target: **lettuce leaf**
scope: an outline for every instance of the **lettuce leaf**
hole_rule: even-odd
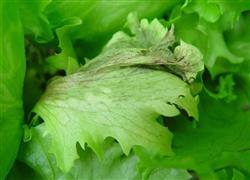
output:
[[[242,176],[247,180],[250,176],[249,166],[250,158],[250,138],[249,134],[250,120],[250,113],[249,109],[250,105],[250,96],[249,92],[250,82],[250,75],[237,77],[237,100],[228,103],[223,101],[215,100],[204,92],[201,94],[199,107],[200,121],[196,128],[193,128],[191,124],[183,118],[170,119],[166,121],[173,124],[168,128],[174,133],[173,144],[173,149],[175,153],[175,156],[166,158],[153,157],[143,151],[139,150],[137,153],[140,158],[141,167],[152,168],[161,167],[170,168],[180,168],[192,170],[202,179],[216,179],[222,176],[224,180],[227,175],[230,179],[236,176]],[[225,170],[224,175],[222,175],[222,170]]]
[[[142,146],[166,155],[173,155],[171,148],[171,143],[172,135],[168,129],[156,122],[156,118],[161,115],[168,116],[175,116],[179,114],[179,109],[183,109],[191,116],[198,120],[198,114],[197,110],[198,98],[191,95],[189,87],[181,78],[172,73],[182,76],[184,80],[191,81],[195,78],[196,74],[203,69],[202,56],[196,48],[183,42],[175,48],[174,53],[170,50],[174,42],[173,32],[168,30],[155,19],[150,24],[145,18],[140,22],[131,15],[128,22],[132,34],[135,34],[131,37],[123,32],[116,33],[103,50],[101,54],[81,68],[75,73],[65,77],[59,77],[52,80],[47,89],[33,110],[45,121],[46,128],[51,136],[52,140],[50,151],[55,155],[58,166],[65,172],[69,170],[73,165],[74,160],[78,158],[76,147],[77,141],[84,149],[85,143],[95,151],[99,157],[102,157],[103,151],[102,145],[105,138],[112,137],[116,139],[121,146],[124,153],[128,155],[131,148],[136,145]]]
[[[28,1],[22,1],[19,3],[20,15],[21,20],[25,34],[33,37],[37,42],[41,43],[45,43],[52,40],[54,37],[54,35],[49,21],[43,12],[45,7],[50,3],[51,3],[51,0],[42,0],[44,1],[39,0],[39,1],[32,2],[32,3]]]
[[[19,160],[25,163],[35,171],[40,174],[40,177],[37,176],[36,179],[125,179],[142,179],[144,172],[140,172],[137,167],[138,162],[138,158],[133,152],[128,156],[124,156],[124,155],[118,143],[117,143],[112,139],[107,139],[103,145],[104,151],[104,155],[102,160],[98,159],[96,155],[90,148],[86,148],[86,150],[82,150],[77,144],[77,148],[80,158],[74,162],[74,165],[68,173],[63,173],[57,166],[54,154],[49,153],[48,148],[51,144],[51,139],[44,124],[44,123],[34,127],[32,127],[30,131],[32,132],[32,138],[30,142],[24,143],[21,149],[19,156]],[[159,178],[175,180],[182,179],[189,179],[190,177],[186,170],[180,169],[176,169],[159,168],[154,169],[150,172],[150,180],[159,179]],[[16,169],[16,175],[21,170]]]
[[[239,19],[243,19],[242,16],[244,16],[242,13],[250,10],[249,1],[237,1],[233,2],[229,1],[205,1],[196,0],[192,1],[188,1],[180,7],[181,6],[177,6],[172,12],[169,19],[168,18],[169,23],[175,23],[177,31],[176,32],[176,36],[198,47],[204,56],[204,63],[214,79],[218,75],[225,73],[229,73],[233,72],[238,71],[240,64],[244,61],[247,56],[242,56],[242,54],[239,54],[237,50],[232,48],[231,39],[234,39],[230,36],[239,32],[236,28]],[[249,42],[244,36],[238,37],[237,39],[239,47],[242,45],[246,47]],[[240,26],[245,29],[244,25]],[[238,48],[235,45],[234,48]]]
[[[153,18],[162,15],[166,10],[171,8],[174,4],[178,2],[164,0],[154,4],[152,0],[146,1],[118,1],[114,2],[102,1],[97,0],[93,1],[71,2],[65,0],[63,1],[58,1],[52,2],[45,8],[44,12],[48,18],[53,28],[59,27],[61,22],[62,22],[66,19],[73,17],[77,17],[81,19],[83,23],[78,27],[72,29],[71,36],[75,39],[84,39],[93,42],[97,42],[104,37],[105,39],[110,38],[111,35],[122,27],[126,21],[127,15],[131,12],[137,12],[140,18],[144,17]]]
[[[11,167],[16,157],[19,146],[21,140],[22,132],[23,115],[22,94],[23,83],[25,71],[25,64],[24,41],[22,29],[18,12],[18,4],[13,2],[1,2],[0,13],[1,13],[0,38],[1,43],[0,60],[0,128],[0,179],[4,179]]]
[[[250,38],[249,34],[250,6],[249,0],[231,1],[223,0],[219,1],[209,0],[163,1],[155,3],[151,1],[88,1],[76,2],[47,0],[32,2],[5,3],[1,3],[1,13],[5,21],[1,21],[1,39],[2,43],[0,61],[1,90],[0,101],[0,179],[4,178],[13,163],[21,136],[22,110],[22,79],[25,71],[24,66],[23,35],[25,35],[27,65],[24,99],[25,115],[27,115],[45,88],[45,83],[48,83],[47,89],[33,110],[36,114],[28,129],[25,129],[24,138],[18,160],[7,179],[161,179],[250,179],[249,127],[250,87]],[[160,17],[165,19],[149,21],[145,19],[139,20],[133,15],[127,16],[130,11],[137,12],[139,17],[155,18]],[[51,76],[64,74],[65,70],[66,77],[55,77],[48,81]],[[203,89],[201,99],[196,95]],[[206,64],[204,74],[200,73]],[[160,23],[166,24],[167,28]]]

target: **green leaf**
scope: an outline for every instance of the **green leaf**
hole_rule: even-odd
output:
[[[129,13],[132,12],[137,12],[140,18],[145,17],[153,18],[163,14],[166,10],[171,8],[175,4],[179,1],[161,1],[157,3],[152,3],[152,0],[148,1],[121,1],[113,2],[94,0],[96,1],[84,1],[70,2],[65,0],[63,1],[50,3],[46,9],[45,8],[45,13],[49,20],[53,28],[59,26],[60,22],[72,17],[78,17],[82,20],[83,24],[73,29],[72,30],[71,35],[76,39],[84,39],[90,42],[94,42],[98,43],[99,40],[108,35],[108,39],[115,32],[119,30],[124,24]]]
[[[223,99],[228,102],[230,102],[236,99],[238,97],[234,94],[233,90],[234,91],[235,82],[234,82],[232,74],[231,74],[224,76],[220,76],[219,81],[219,87],[212,89],[218,92],[214,93],[208,90],[207,92],[210,96],[215,98],[216,99]]]
[[[64,21],[60,28],[59,27],[56,31],[59,41],[59,47],[63,50],[58,54],[54,55],[47,58],[48,67],[50,68],[50,71],[63,70],[67,73],[65,74],[70,74],[76,71],[76,70],[79,66],[78,63],[76,59],[77,58],[75,53],[71,39],[69,33],[70,30],[76,26],[77,26],[82,23],[80,18],[71,18]]]
[[[250,105],[250,96],[249,92],[250,82],[250,76],[246,77],[238,77],[236,87],[237,85],[237,100],[228,103],[221,101],[215,100],[204,93],[201,94],[199,111],[200,115],[200,121],[196,128],[193,128],[191,123],[190,123],[183,118],[170,119],[166,121],[173,124],[169,128],[174,133],[173,148],[175,156],[163,158],[149,156],[149,154],[139,150],[137,154],[141,157],[141,166],[145,166],[148,168],[150,164],[152,168],[161,167],[182,168],[192,170],[197,173],[201,179],[216,179],[216,172],[220,170],[228,168],[230,169],[235,168],[238,172],[233,176],[244,176],[247,180],[250,176],[249,166],[250,158],[250,138],[249,134],[250,122],[250,113],[249,109]]]
[[[151,180],[160,180],[158,179],[165,180],[187,180],[191,178],[191,176],[186,170],[174,169],[160,168],[162,169],[156,169],[152,171],[148,179]]]
[[[52,28],[55,29],[61,27],[61,23],[67,19],[74,18],[78,18],[82,20],[82,24],[70,30],[69,33],[70,36],[75,43],[75,47],[78,55],[81,59],[77,59],[84,64],[84,57],[92,58],[99,54],[103,47],[112,36],[115,32],[122,29],[127,17],[130,12],[137,12],[140,18],[149,18],[162,17],[164,13],[180,1],[170,1],[164,0],[154,4],[152,0],[146,1],[123,1],[119,0],[115,2],[104,1],[96,0],[75,1],[75,2],[64,0],[63,1],[51,2],[46,8],[44,12],[49,20]]]
[[[182,6],[182,7],[178,9],[178,14],[174,9],[168,22],[174,23],[176,28],[176,35],[178,39],[181,39],[198,47],[204,56],[204,63],[214,79],[218,75],[224,73],[228,73],[235,72],[239,70],[239,66],[243,63],[244,59],[240,52],[242,51],[249,52],[244,50],[248,46],[249,42],[246,38],[241,37],[236,39],[232,38],[231,35],[239,33],[239,30],[233,29],[237,24],[238,19],[242,19],[243,11],[250,10],[249,3],[246,1],[239,2],[217,1],[204,1],[197,0],[188,2],[186,6]],[[237,47],[235,43],[234,48],[232,48],[233,43],[229,42],[232,40],[237,40],[237,45],[242,45]],[[244,28],[243,24],[241,31],[247,32],[247,24]],[[240,48],[243,44],[244,47]],[[237,48],[238,50],[232,49]]]
[[[228,29],[225,33],[225,38],[229,47],[234,53],[247,59],[249,59],[250,55],[250,53],[248,50],[250,46],[250,38],[248,33],[250,29],[250,28],[248,25],[250,21],[250,11],[246,11],[245,13],[240,16],[239,20],[236,24],[234,29]]]
[[[189,13],[193,12],[197,12],[202,19],[203,17],[206,21],[211,22],[216,22],[219,18],[221,14],[219,6],[215,3],[211,3],[210,1],[198,0],[194,0],[185,8],[185,12]]]
[[[198,72],[202,71],[204,67],[204,63],[200,60],[204,58],[203,57],[199,50],[193,46],[184,42],[185,41],[181,41],[180,45],[175,48],[174,53],[176,58],[178,62],[171,69],[178,74],[180,74],[185,81],[192,82],[196,77]]]
[[[19,154],[19,160],[25,163],[30,167],[35,170],[35,172],[39,173],[43,179],[55,179],[59,178],[60,170],[57,168],[55,158],[53,155],[48,152],[48,147],[49,147],[51,143],[51,139],[49,137],[43,124],[29,130],[30,131],[32,135],[32,139],[30,141],[26,142],[23,143]],[[27,174],[27,178],[32,175],[31,172]]]
[[[25,66],[24,43],[23,34],[19,17],[18,12],[19,14],[17,3],[4,1],[0,3],[1,22],[0,27],[0,39],[1,43],[0,60],[0,124],[0,179],[4,179],[11,167],[15,159],[19,146],[22,134],[23,113],[22,100],[22,93],[23,83],[25,71]]]
[[[44,43],[49,41],[53,39],[54,37],[53,33],[50,26],[50,23],[47,18],[43,13],[44,10],[46,6],[50,3],[51,3],[51,0],[39,0],[34,2],[26,1],[22,1],[19,3],[20,7],[20,15],[24,30],[24,33],[33,37],[37,42]]]
[[[230,68],[224,68],[225,66],[223,68],[223,63],[220,69],[217,68],[221,66],[217,62],[222,58],[226,60],[226,62],[232,66],[236,66],[238,64],[242,63],[244,59],[241,57],[234,54],[228,49],[227,45],[223,36],[223,28],[222,30],[221,25],[223,22],[223,17],[221,17],[221,21],[218,21],[218,23],[213,25],[214,24],[207,24],[207,22],[205,22],[202,26],[206,28],[206,30],[205,30],[208,35],[208,46],[207,51],[204,58],[206,66],[210,71],[213,77],[221,73],[230,72]]]
[[[104,155],[102,160],[98,159],[96,155],[90,148],[86,148],[86,150],[83,150],[77,145],[80,158],[74,162],[74,165],[68,173],[64,173],[57,167],[54,155],[48,152],[48,148],[51,144],[51,139],[48,133],[44,124],[39,125],[30,129],[32,133],[32,138],[30,142],[24,143],[21,149],[19,156],[19,160],[24,163],[26,163],[21,165],[23,166],[26,164],[34,170],[41,175],[42,178],[36,177],[36,179],[125,179],[142,179],[142,175],[144,172],[141,173],[137,168],[138,159],[133,152],[128,156],[124,156],[124,155],[118,143],[114,142],[114,140],[110,138],[106,140],[103,146],[104,150]],[[181,179],[187,179],[191,176],[184,170],[174,169],[168,169],[153,169],[148,172],[149,176],[149,179],[155,179],[159,177],[163,177],[175,180]],[[33,171],[29,170],[30,171],[26,171],[26,179],[31,179],[34,175]],[[20,167],[16,165],[14,173],[11,177],[15,177],[16,174],[20,173]]]
[[[156,23],[154,34],[162,30],[156,19],[149,24],[146,20],[142,20],[138,28],[143,30],[138,34],[131,37],[122,32],[116,33],[104,49],[102,53],[83,67],[77,72],[68,76],[55,79],[49,84],[45,93],[35,107],[34,111],[45,121],[46,127],[52,139],[51,150],[55,155],[59,167],[67,172],[72,166],[74,160],[78,158],[75,146],[78,141],[83,148],[86,142],[101,158],[103,152],[102,145],[105,138],[112,137],[116,139],[120,144],[125,154],[128,154],[131,148],[136,145],[142,146],[167,155],[172,155],[171,144],[172,135],[167,128],[162,126],[156,122],[156,118],[161,115],[168,116],[175,116],[179,114],[179,109],[183,109],[191,116],[198,120],[197,103],[198,105],[198,97],[193,97],[187,84],[181,79],[175,75],[168,72],[168,68],[174,67],[178,68],[179,61],[174,62],[175,55],[170,49],[169,38],[172,39],[171,33],[165,32],[166,35],[161,40],[149,33],[150,41],[147,47],[141,43],[141,38],[138,38],[145,32],[150,32],[148,28],[152,28]],[[194,47],[190,47],[189,51],[200,53]],[[189,59],[195,62],[201,61],[199,54],[196,59]],[[190,54],[186,48],[183,59],[187,60],[185,56]],[[141,27],[146,24],[145,29]],[[130,29],[134,29],[133,25]]]
[[[224,24],[228,27],[234,27],[235,24],[238,20],[242,12],[249,10],[250,10],[250,4],[248,0],[240,0],[232,1],[222,0],[218,1],[214,0],[210,0],[210,2],[215,3],[219,6],[220,9],[222,14],[226,14],[228,19],[228,24]]]

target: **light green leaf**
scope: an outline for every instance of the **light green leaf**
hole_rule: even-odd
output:
[[[162,154],[168,155],[172,155],[171,144],[172,135],[167,128],[162,126],[156,122],[156,118],[161,115],[168,116],[175,116],[179,114],[179,109],[183,109],[191,116],[198,120],[197,104],[198,102],[198,97],[193,97],[187,84],[181,79],[175,75],[168,72],[168,67],[170,60],[175,57],[173,53],[168,47],[170,46],[168,42],[168,36],[164,36],[162,40],[156,39],[150,34],[151,38],[150,46],[146,47],[142,45],[138,36],[130,37],[124,33],[118,32],[104,49],[102,53],[83,67],[77,72],[68,76],[55,79],[49,84],[45,93],[35,107],[34,110],[45,122],[46,127],[52,139],[51,150],[55,155],[59,167],[65,171],[67,171],[72,167],[74,160],[78,158],[76,147],[77,141],[84,148],[86,142],[101,158],[103,151],[102,144],[106,137],[114,137],[120,144],[124,153],[129,154],[130,149],[136,145],[145,147]],[[157,24],[155,19],[148,27],[151,28],[152,24]],[[190,54],[187,52],[183,54],[185,61],[185,57]],[[142,20],[141,26],[147,20]],[[196,57],[197,62],[202,60]],[[154,31],[158,31],[159,25]],[[170,66],[175,65],[171,61]],[[146,27],[145,31],[149,31]]]
[[[204,66],[203,62],[200,60],[204,58],[203,57],[199,50],[195,47],[182,41],[181,41],[180,45],[175,48],[174,52],[176,59],[176,64],[171,67],[172,71],[182,76],[183,79],[189,82],[192,82],[196,77],[197,73],[203,70]]]
[[[60,28],[56,29],[56,31],[58,38],[59,42],[59,46],[62,50],[60,53],[53,56],[48,57],[47,60],[48,66],[49,64],[50,71],[64,70],[65,71],[67,75],[73,73],[78,69],[79,65],[76,58],[77,58],[73,47],[72,41],[69,34],[70,30],[76,26],[80,25],[82,23],[81,19],[73,17],[65,20],[62,23]]]
[[[131,31],[132,34],[135,35],[136,41],[140,47],[146,47],[144,48],[150,47],[154,45],[157,45],[165,38],[163,37],[167,35],[167,28],[162,25],[157,19],[154,19],[150,24],[147,19],[142,19],[140,23],[139,18],[138,20],[137,15],[130,13],[128,17],[128,23],[127,21],[128,26]],[[173,34],[170,35],[173,37],[169,37],[165,39],[167,40],[171,40],[172,44],[175,40]],[[170,42],[169,45],[172,45]]]
[[[48,147],[50,146],[51,140],[44,126],[44,124],[43,124],[29,130],[32,134],[32,138],[29,142],[24,142],[20,150],[19,157],[18,159],[26,164],[33,169],[39,174],[40,174],[43,179],[48,179],[50,180],[55,179],[59,179],[61,171],[60,171],[56,165],[55,157],[51,154],[48,151]],[[27,178],[32,175],[29,175],[27,172]]]
[[[137,180],[142,179],[143,172],[138,171],[137,167],[138,159],[133,152],[128,156],[124,155],[118,143],[114,142],[114,140],[110,138],[106,140],[103,146],[104,151],[104,155],[102,160],[98,159],[96,155],[90,148],[86,148],[86,150],[82,150],[77,144],[77,148],[80,158],[74,162],[74,165],[68,173],[63,173],[57,166],[54,155],[48,152],[48,148],[51,144],[51,139],[48,133],[44,124],[39,125],[30,129],[32,133],[32,137],[31,141],[24,143],[21,149],[19,156],[19,160],[27,165],[32,168],[35,172],[39,173],[42,178],[36,177],[36,179],[108,179],[113,180],[117,179],[128,180]],[[190,175],[185,170],[177,169],[165,169],[153,169],[147,173],[149,173],[149,179],[153,180],[159,177],[163,177],[168,178],[173,180],[186,179],[190,178]],[[30,172],[26,172],[26,179],[31,179],[35,175]],[[19,167],[17,165],[15,173],[20,173]]]

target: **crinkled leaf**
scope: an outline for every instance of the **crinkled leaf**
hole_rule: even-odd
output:
[[[32,137],[31,141],[23,144],[19,157],[19,160],[26,164],[40,174],[43,179],[125,179],[129,180],[134,179],[142,179],[142,175],[137,168],[138,159],[133,152],[128,156],[124,156],[124,155],[119,145],[112,139],[107,139],[103,145],[104,151],[104,155],[103,160],[98,159],[96,155],[89,147],[84,151],[78,146],[79,157],[81,158],[75,161],[74,165],[68,173],[64,173],[58,168],[53,155],[48,152],[48,148],[51,144],[51,139],[43,123],[41,125],[31,128],[32,133]],[[186,179],[190,178],[190,175],[185,170],[175,169],[168,169],[164,168],[162,169],[152,169],[149,173],[149,179],[153,180],[162,177],[173,180]],[[32,174],[25,178],[30,178]],[[15,171],[18,173],[18,169]]]
[[[220,66],[217,61],[222,58],[226,60],[231,66],[235,66],[238,64],[242,63],[244,59],[241,57],[234,54],[228,49],[227,45],[223,36],[223,29],[221,29],[220,25],[223,21],[223,17],[221,17],[221,21],[218,21],[218,23],[213,25],[214,24],[205,24],[208,22],[204,22],[203,26],[207,29],[205,30],[208,35],[208,46],[207,51],[204,58],[205,63],[207,67],[210,71],[213,77],[221,73],[230,72],[230,68],[223,68],[223,65],[219,70],[221,70],[222,71],[218,71],[218,65],[219,66]]]
[[[248,73],[249,75],[250,63],[250,50],[249,52],[250,46],[250,38],[249,34],[250,28],[249,23],[250,25],[250,11],[246,11],[241,15],[239,20],[235,26],[235,28],[233,29],[228,29],[225,33],[225,38],[227,43],[230,50],[238,56],[240,56],[244,58],[244,62],[242,64],[238,65],[237,71],[235,72],[242,73]],[[223,69],[223,66],[219,66],[220,69]]]
[[[219,74],[238,71],[240,65],[245,59],[236,51],[229,48],[231,45],[227,39],[232,39],[229,34],[227,36],[230,38],[225,38],[224,33],[230,31],[228,32],[235,31],[231,29],[235,27],[236,23],[240,16],[242,16],[242,12],[250,9],[248,1],[237,2],[219,1],[209,1],[205,2],[197,0],[188,2],[187,5],[182,7],[177,14],[175,10],[170,17],[169,22],[175,23],[177,31],[176,32],[177,37],[184,40],[189,43],[191,43],[198,47],[204,55],[204,61],[206,66],[210,72],[213,78]],[[237,38],[238,44],[247,44],[249,41],[246,40],[246,38]],[[236,30],[235,32],[240,32]]]
[[[185,12],[190,13],[194,12],[198,13],[200,18],[212,23],[218,21],[221,15],[226,14],[228,23],[227,24],[223,23],[222,24],[228,27],[233,27],[237,21],[240,16],[241,12],[245,11],[250,9],[250,4],[248,0],[244,0],[240,1],[238,0],[234,1],[220,0],[221,1],[215,0],[210,0],[206,1],[202,0],[194,0],[189,2],[185,8],[183,8]]]
[[[203,70],[204,66],[202,61],[200,61],[203,57],[199,50],[193,46],[184,42],[185,41],[181,41],[180,45],[175,48],[174,53],[176,58],[177,63],[171,67],[172,70],[178,74],[180,74],[184,80],[191,82],[196,78],[197,73]]]
[[[234,94],[234,90],[235,82],[234,82],[232,74],[230,74],[225,76],[220,76],[219,81],[219,85],[218,87],[213,89],[214,91],[218,91],[216,92],[207,91],[207,92],[210,96],[215,98],[216,99],[223,99],[228,102],[235,100],[238,97]]]
[[[179,61],[174,62],[175,55],[169,48],[168,38],[172,36],[165,36],[157,43],[153,37],[152,42],[146,47],[141,45],[138,35],[131,37],[122,32],[118,32],[109,42],[101,54],[83,67],[78,72],[68,76],[55,79],[49,84],[46,91],[34,109],[37,114],[44,119],[48,131],[52,139],[51,150],[55,155],[59,167],[66,171],[72,167],[74,160],[78,158],[76,150],[76,144],[78,141],[83,148],[86,142],[99,156],[102,156],[102,146],[104,139],[110,136],[115,138],[120,144],[125,154],[128,154],[131,148],[136,145],[142,146],[167,155],[172,155],[171,144],[172,135],[167,128],[162,126],[155,121],[159,115],[170,116],[175,116],[179,114],[177,107],[186,111],[191,116],[197,119],[198,117],[197,109],[198,97],[193,97],[187,84],[180,78],[168,71],[168,67],[177,66]],[[195,62],[201,61],[200,54],[189,60]],[[162,27],[156,25],[154,33],[161,31]],[[189,46],[191,53],[195,52],[200,53],[198,50],[194,51],[195,47]],[[183,57],[184,61],[189,53],[185,50]],[[152,24],[158,24],[155,19],[148,27],[151,28]],[[141,25],[146,22],[146,20],[142,20]],[[140,31],[143,35],[144,30]],[[149,31],[146,27],[145,31]]]
[[[214,0],[208,0],[212,3],[215,3],[220,8],[221,12],[221,14],[226,14],[228,19],[228,23],[223,25],[230,27],[234,27],[236,22],[237,22],[242,12],[249,10],[250,10],[250,4],[248,0],[244,0],[238,1],[240,0],[232,1],[222,0],[218,1]]]
[[[250,165],[250,138],[249,134],[250,122],[250,96],[249,92],[250,82],[250,76],[246,77],[238,77],[237,84],[237,100],[228,103],[221,101],[215,100],[204,93],[201,95],[199,112],[200,114],[200,122],[195,129],[185,118],[176,120],[169,119],[168,122],[172,121],[172,125],[168,127],[174,134],[173,144],[175,156],[167,158],[150,158],[141,151],[137,153],[141,158],[142,166],[160,167],[183,168],[192,170],[197,173],[201,179],[216,179],[217,176],[228,176],[232,179],[232,176],[244,176],[246,180],[250,177],[250,173],[249,169]],[[223,173],[217,174],[218,171],[224,169],[230,171],[235,168],[238,172],[227,174],[227,171]]]
[[[76,71],[76,70],[79,66],[77,61],[76,58],[75,51],[69,34],[70,30],[76,26],[77,26],[82,23],[80,18],[70,18],[66,20],[60,25],[63,27],[58,28],[56,31],[59,41],[59,46],[62,50],[60,53],[53,56],[51,56],[47,58],[47,62],[49,65],[50,71],[63,70],[67,73],[65,74],[70,74]]]

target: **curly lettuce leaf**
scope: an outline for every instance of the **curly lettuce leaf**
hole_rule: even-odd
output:
[[[22,96],[22,92],[25,69],[24,39],[19,16],[18,11],[18,7],[17,3],[13,2],[5,2],[0,3],[1,22],[0,29],[0,42],[1,40],[0,62],[0,128],[0,179],[4,179],[11,167],[16,157],[20,142],[22,134],[23,113]]]
[[[216,87],[213,86],[213,89],[209,89],[209,90],[206,88],[204,89],[208,91],[206,91],[210,96],[215,98],[216,99],[221,99],[227,101],[225,102],[230,102],[236,99],[237,97],[234,93],[235,82],[234,81],[232,73],[227,75],[223,76],[220,76],[219,81],[219,85]],[[216,92],[212,92],[212,90],[214,91]]]
[[[173,66],[185,74],[185,69],[181,69],[179,63],[183,60],[187,61],[186,56],[194,52],[199,53],[189,60],[200,68],[202,64],[200,52],[195,47],[186,45],[188,48],[177,46],[178,50],[178,54],[183,54],[183,58],[178,61],[175,55],[170,49],[169,39],[173,39],[172,35],[168,32],[166,28],[164,34],[161,30],[165,28],[155,19],[150,23],[144,19],[138,24],[133,24],[129,27],[132,31],[137,28],[139,33],[131,37],[123,32],[116,33],[99,56],[94,59],[81,68],[75,73],[65,77],[60,77],[55,79],[49,84],[45,93],[35,107],[34,110],[45,122],[46,127],[52,139],[51,152],[55,154],[58,165],[63,171],[67,171],[72,167],[74,160],[78,158],[76,147],[77,141],[84,149],[85,143],[90,147],[101,157],[103,153],[102,144],[106,137],[114,137],[120,144],[124,153],[128,154],[131,148],[136,145],[142,146],[166,155],[172,155],[171,144],[172,135],[168,129],[156,122],[156,118],[161,115],[168,116],[175,116],[179,114],[179,109],[183,109],[191,116],[198,120],[198,114],[197,110],[198,98],[191,95],[189,87],[181,78],[169,72]],[[141,36],[150,30],[155,24],[155,31],[145,37],[144,40],[150,37],[150,41],[146,46],[141,43]],[[153,35],[162,33],[162,39]],[[182,48],[185,53],[180,53]]]
[[[227,177],[231,178],[240,176],[244,176],[245,179],[249,179],[250,175],[249,167],[250,165],[250,138],[249,134],[250,122],[250,96],[249,92],[250,82],[250,76],[245,76],[237,77],[237,100],[228,103],[223,101],[216,100],[204,93],[201,94],[199,111],[200,115],[200,121],[196,128],[193,128],[191,124],[183,118],[179,119],[170,119],[166,121],[173,124],[169,128],[174,133],[173,144],[173,149],[175,153],[175,156],[165,158],[153,157],[142,151],[137,151],[141,161],[141,166],[151,166],[152,168],[161,167],[182,168],[192,170],[202,179],[216,179],[219,177]]]
[[[250,28],[249,24],[250,22],[250,11],[246,11],[240,16],[239,20],[236,24],[234,29],[228,29],[225,33],[225,38],[229,49],[238,56],[240,56],[244,58],[244,62],[237,67],[239,68],[233,68],[237,70],[233,72],[244,74],[249,74],[250,64],[250,50],[249,52],[250,46],[250,38],[249,34]]]
[[[213,78],[220,74],[234,72],[239,71],[239,66],[246,60],[246,56],[243,56],[237,52],[239,51],[232,49],[232,44],[230,39],[234,39],[230,36],[239,32],[239,31],[235,29],[239,19],[242,19],[243,13],[250,9],[249,2],[245,1],[238,2],[238,1],[233,2],[225,1],[204,1],[197,0],[193,1],[186,1],[186,3],[180,7],[179,5],[173,10],[168,21],[175,24],[176,28],[176,36],[184,40],[197,46],[204,56],[204,62],[206,66],[210,72]],[[245,46],[250,43],[243,36],[237,39],[238,45],[244,45]],[[247,28],[247,24],[244,28],[243,24],[242,30]]]
[[[87,148],[84,152],[80,147],[78,150],[80,158],[76,161],[75,161],[74,165],[68,173],[63,173],[58,167],[56,163],[55,156],[48,151],[47,147],[51,145],[51,139],[47,131],[46,132],[46,128],[43,124],[31,129],[32,133],[32,140],[29,142],[24,144],[21,150],[19,158],[22,162],[24,162],[39,173],[43,179],[57,179],[61,178],[66,179],[101,179],[105,178],[112,179],[120,179],[125,177],[128,179],[138,179],[139,175],[136,169],[136,165],[138,160],[134,154],[129,155],[128,157],[124,156],[120,146],[111,139],[107,140],[104,144],[104,156],[102,161],[100,161],[91,149]]]
[[[170,24],[174,23],[176,28],[176,35],[177,39],[181,39],[198,47],[204,56],[203,58],[205,65],[209,72],[203,76],[204,80],[204,85],[207,86],[210,80],[210,74],[213,86],[207,91],[212,97],[222,99],[228,101],[235,99],[234,88],[234,79],[230,80],[228,77],[232,74],[249,74],[250,65],[249,56],[249,50],[250,44],[249,35],[249,15],[250,6],[248,1],[212,1],[205,1],[196,0],[192,1],[187,1],[182,5],[176,6],[172,11],[167,22],[165,23]]]
[[[64,21],[62,27],[56,29],[56,33],[59,41],[59,47],[63,50],[59,53],[54,55],[47,58],[46,62],[50,72],[54,72],[58,70],[63,70],[67,73],[65,74],[70,74],[76,71],[76,70],[79,66],[73,45],[69,33],[69,31],[77,26],[82,23],[81,19],[77,18],[69,18]]]
[[[142,179],[143,173],[137,170],[138,157],[133,153],[128,156],[124,156],[124,155],[118,143],[117,143],[112,139],[107,139],[103,145],[104,151],[104,155],[102,160],[98,159],[96,155],[90,148],[86,148],[86,150],[82,150],[78,145],[77,147],[80,158],[74,162],[74,165],[68,173],[64,173],[58,168],[55,160],[55,156],[49,152],[47,147],[51,146],[51,139],[48,133],[44,124],[39,125],[31,128],[32,138],[29,142],[24,143],[20,151],[19,160],[35,170],[40,176],[36,176],[36,179],[124,179],[131,180]],[[161,177],[167,179],[175,180],[184,179],[189,179],[190,177],[189,173],[185,170],[179,169],[172,169],[162,168],[160,169],[153,169],[150,173],[150,180],[158,179]],[[21,168],[17,166],[11,177],[16,177],[13,175],[20,173]],[[30,172],[26,174],[26,178],[30,179],[35,175]]]

